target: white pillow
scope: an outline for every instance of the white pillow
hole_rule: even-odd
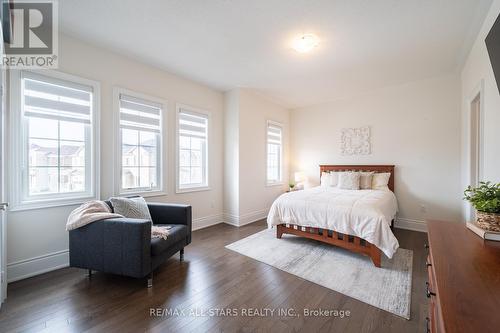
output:
[[[335,187],[337,187],[339,182],[339,176],[341,172],[332,172],[334,171],[330,172],[331,178],[331,182],[330,186]]]
[[[391,174],[392,173],[375,173],[372,178],[372,189],[375,190],[386,190],[388,189],[388,185]]]
[[[321,178],[320,180],[320,184],[322,187],[326,187],[331,186],[331,182],[332,178],[329,172],[322,172]]]
[[[339,176],[339,183],[338,187],[341,189],[354,190],[359,190],[360,186],[360,173],[358,172],[341,172]]]
[[[359,172],[360,174],[360,189],[372,189],[372,180],[374,173],[375,172]]]
[[[322,172],[321,178],[320,182],[322,187],[337,187],[339,180],[339,176],[340,172]]]

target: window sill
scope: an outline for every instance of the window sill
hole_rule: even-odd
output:
[[[277,182],[275,183],[268,183],[267,182],[266,187],[283,186],[284,184],[284,182]]]
[[[43,200],[26,202],[14,204],[11,205],[8,210],[9,212],[13,212],[33,210],[53,208],[77,205],[80,205],[87,201],[92,200],[99,200],[99,198],[94,196],[90,196],[88,197],[77,197],[65,200]]]
[[[134,196],[149,197],[153,197],[166,196],[168,192],[164,191],[158,190],[156,191],[131,191],[121,192],[117,195],[120,196],[124,196],[122,197],[130,196]]]
[[[176,193],[178,194],[194,192],[210,191],[211,189],[210,187],[206,186],[202,187],[195,187],[179,189],[179,188],[176,189]]]

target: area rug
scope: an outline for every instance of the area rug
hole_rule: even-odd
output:
[[[391,260],[382,255],[382,267],[378,268],[373,265],[370,258],[330,245],[316,241],[291,235],[284,234],[281,239],[276,239],[276,229],[262,231],[226,246],[229,249],[297,276],[371,305],[410,320],[412,269],[413,251],[399,248]]]

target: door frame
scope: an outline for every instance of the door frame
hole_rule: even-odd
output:
[[[484,122],[484,89],[484,79],[482,79],[471,92],[466,100],[466,112],[467,148],[467,178],[466,176],[467,185],[472,185],[474,178],[479,182],[483,180],[484,170]],[[472,117],[472,104],[479,95],[479,111],[477,126],[477,132],[472,134],[472,125],[471,121]],[[466,206],[466,218],[471,221],[475,219],[475,212],[471,204],[469,202]],[[474,142],[472,137],[476,135],[476,151],[477,161],[472,161],[473,157],[472,146]],[[472,167],[474,163],[475,165],[476,174],[474,176]]]
[[[6,71],[4,68],[0,68],[0,202],[6,202],[6,193],[5,189],[6,185],[5,181],[6,165],[5,159],[6,153],[5,145],[7,136],[6,135],[6,125],[5,127],[6,119]],[[7,258],[6,253],[7,249],[6,244],[7,239],[6,235],[7,229],[6,227],[7,217],[6,211],[0,209],[0,306],[7,296],[7,277],[6,262]],[[0,50],[0,54],[3,54],[3,42]]]
[[[5,144],[6,136],[5,132],[6,128],[5,124],[6,120],[5,113],[6,115],[6,103],[5,99],[6,93],[6,73],[4,69],[0,69],[0,78],[1,76],[0,87],[0,156],[0,202],[6,202],[5,179],[5,169],[6,165],[5,160],[6,153]],[[6,253],[7,249],[6,245],[7,239],[6,235],[7,231],[6,225],[7,219],[7,214],[5,210],[0,209],[0,306],[7,296],[7,275],[6,262],[7,258]]]
[[[4,67],[0,67],[0,202],[7,202],[6,191],[6,178],[5,176],[7,171],[6,154],[7,153],[6,146],[7,135],[6,130],[7,129],[6,124],[7,119],[6,115],[7,111],[7,71]],[[6,247],[7,239],[7,214],[6,209],[4,210],[0,209],[0,308],[7,295],[7,245]],[[0,26],[0,56],[3,56],[4,52],[3,33],[1,25]]]

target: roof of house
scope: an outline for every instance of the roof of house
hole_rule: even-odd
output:
[[[55,147],[45,147],[35,144],[31,144],[30,146],[30,150],[35,150],[39,152],[44,153],[47,155],[58,155],[58,150],[61,157],[62,156],[70,156],[75,155],[81,150],[85,148],[81,146],[69,145],[61,145],[59,148]]]

